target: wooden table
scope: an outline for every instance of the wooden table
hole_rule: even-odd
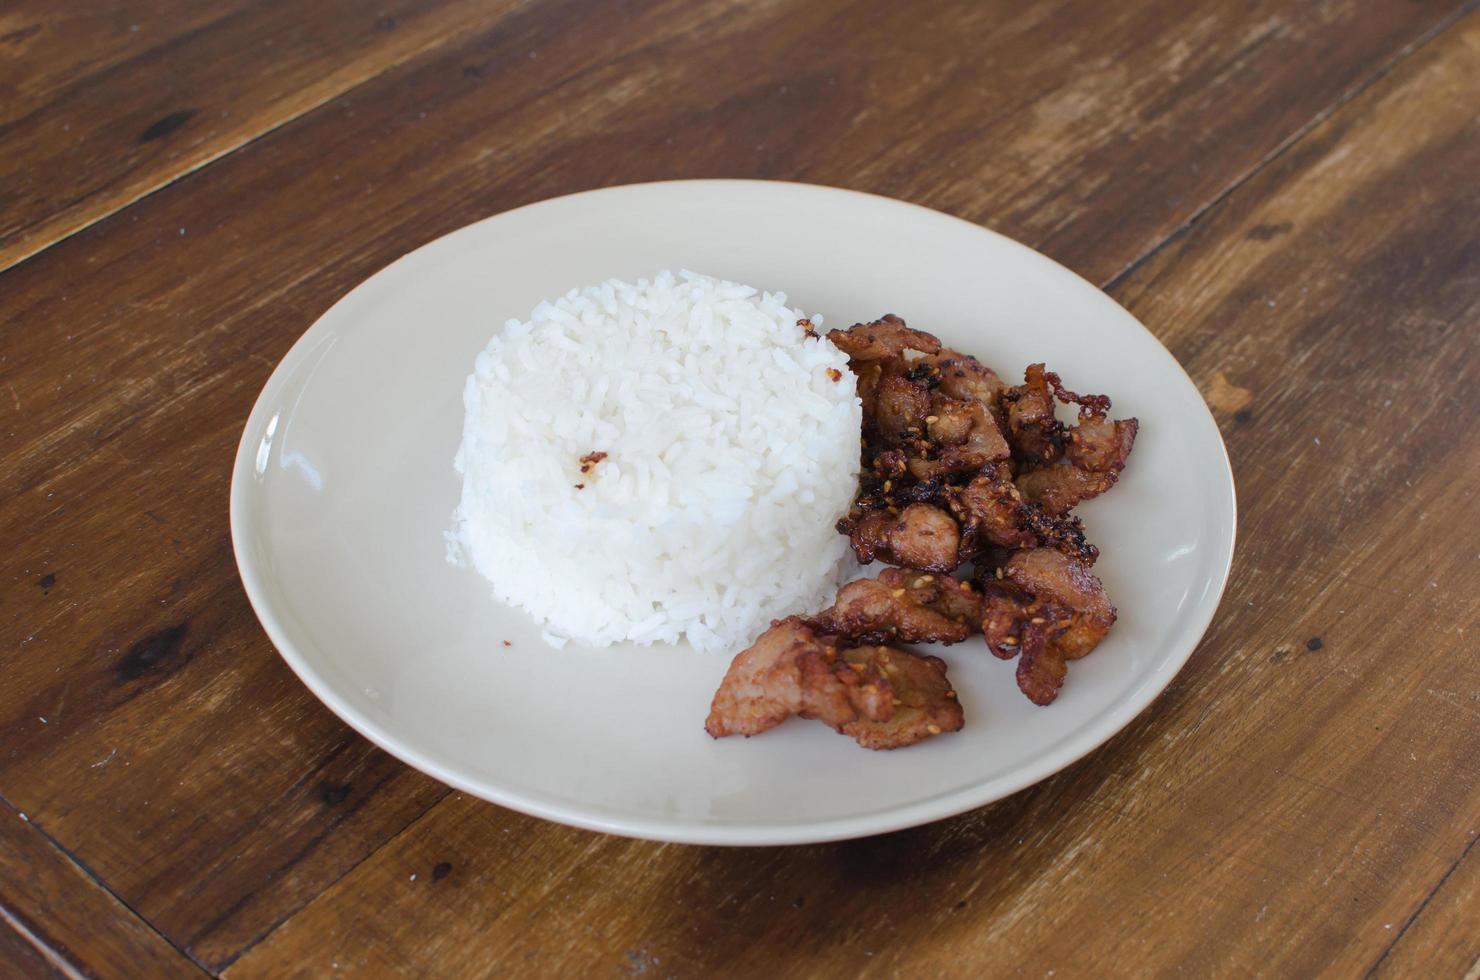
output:
[[[0,9],[0,922],[0,966],[42,976],[422,974],[733,976],[1480,976],[1480,436],[1480,18],[1476,0],[935,2],[676,0],[320,0],[314,3],[14,0]],[[1109,744],[1058,776],[999,803],[932,826],[849,843],[787,849],[719,849],[639,843],[546,824],[455,793],[375,750],[320,706],[279,660],[244,599],[229,545],[226,490],[235,444],[256,392],[294,339],[343,292],[402,253],[475,219],[553,195],[610,184],[698,176],[763,177],[842,185],[914,201],[1002,230],[1098,282],[1166,342],[1203,390],[1223,430],[1238,479],[1244,527],[1229,589],[1207,638],[1165,695]]]

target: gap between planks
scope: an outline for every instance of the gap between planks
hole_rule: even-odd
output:
[[[1370,980],[1377,975],[1383,964],[1405,935],[1426,910],[1432,900],[1449,880],[1454,873],[1469,856],[1480,836],[1476,836],[1471,838],[1459,855],[1427,893],[1393,937],[1382,950],[1364,974],[1364,980]],[[1472,980],[1480,975],[1480,958],[1465,975],[1464,980]]]
[[[1182,237],[1212,209],[1234,194],[1250,180],[1285,154],[1319,126],[1365,92],[1388,76],[1404,62],[1480,8],[1480,0],[1471,0],[1400,49],[1387,61],[1379,65],[1372,73],[1353,84],[1326,107],[1320,110],[1262,157],[1258,162],[1201,205],[1182,223],[1170,231],[1101,285],[1102,291],[1111,292],[1162,249]]]
[[[358,861],[351,864],[325,884],[313,897],[317,897],[332,888],[341,880],[383,849],[417,826],[438,806],[450,797],[464,795],[448,786],[401,828],[393,833]],[[311,902],[312,897],[300,907],[278,918],[252,940],[223,960],[218,970],[211,972],[216,976],[221,976],[236,962],[278,930],[283,925]]]
[[[4,905],[0,903],[0,927],[8,927],[29,945],[53,968],[71,980],[85,980],[85,975],[76,968],[29,928],[26,924],[14,915]]]
[[[0,792],[0,804],[10,812],[4,817],[24,822],[28,830],[37,834],[44,844],[52,849],[64,860],[72,865],[99,889],[119,905],[127,914],[179,955],[183,963],[189,964],[209,975],[216,975],[206,965],[199,962],[187,951],[162,932],[105,882],[98,874],[12,803],[4,794]],[[50,963],[69,977],[83,977],[88,976],[46,941],[44,937],[38,936],[8,909],[0,904],[0,918],[34,947]]]

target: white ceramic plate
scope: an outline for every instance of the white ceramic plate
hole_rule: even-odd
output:
[[[307,331],[271,376],[247,423],[234,468],[231,501],[233,543],[246,591],[269,635],[292,669],[329,708],[386,751],[454,787],[526,813],[595,830],[661,840],[718,844],[783,844],[851,838],[928,822],[985,804],[1039,781],[1102,744],[1150,702],[1184,664],[1212,617],[1227,577],[1235,534],[1235,489],[1221,437],[1197,390],[1164,348],[1131,316],[1089,283],[1032,250],[964,221],[897,201],[818,186],[748,181],[691,181],[617,187],[548,201],[483,220],[414,251],[355,288]],[[1139,416],[1141,435],[1118,488],[1078,509],[1103,554],[1097,566],[1121,617],[1100,650],[1071,666],[1066,686],[1052,707],[1035,708],[1016,689],[1013,664],[993,659],[979,640],[943,651],[968,719],[964,731],[891,753],[866,751],[818,723],[795,720],[757,738],[710,740],[701,724],[730,658],[673,647],[551,650],[523,613],[495,604],[478,575],[446,563],[443,535],[461,488],[450,464],[461,434],[461,392],[475,355],[507,317],[525,317],[540,299],[611,277],[638,278],[664,268],[687,268],[787,293],[792,304],[840,326],[894,312],[1011,376],[1042,359],[1076,390],[1109,393],[1117,416]]]

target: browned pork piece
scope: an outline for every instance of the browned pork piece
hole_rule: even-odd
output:
[[[847,330],[833,329],[828,332],[828,339],[854,362],[881,361],[902,358],[905,352],[911,350],[924,354],[934,354],[942,350],[939,340],[929,333],[908,328],[904,320],[892,314],[887,314],[877,321],[856,324]]]
[[[850,535],[852,546],[860,562],[867,563],[877,558],[893,564],[931,571],[949,572],[959,564],[960,530],[949,512],[930,504],[918,503],[906,507],[896,515],[885,509],[868,510],[857,518],[849,517],[839,522],[839,530]]]
[[[916,480],[925,481],[956,474],[969,474],[1010,458],[1010,449],[994,417],[982,402],[959,400],[935,391],[929,398],[929,414],[924,417],[924,444],[917,447],[920,454],[908,460],[907,469]]]
[[[998,409],[1000,395],[1009,388],[994,371],[973,357],[947,348],[941,348],[938,353],[921,358],[919,363],[933,369],[938,380],[939,391],[951,397],[965,401],[979,401],[995,413]]]
[[[1024,384],[1006,390],[1001,395],[1006,421],[1006,435],[1011,445],[1014,459],[1023,464],[1046,464],[1057,460],[1062,455],[1064,426],[1056,419],[1054,393],[1049,381],[1057,381],[1057,376],[1045,371],[1042,363],[1030,365],[1026,370]]]
[[[946,576],[892,568],[884,570],[876,579],[861,579],[844,585],[838,592],[834,605],[807,620],[817,632],[842,637],[847,643],[874,644],[888,642],[920,643],[925,642],[958,643],[979,631],[984,608],[980,592],[968,582]]]
[[[892,696],[882,690],[876,677],[865,675],[839,660],[835,639],[820,636],[796,616],[775,622],[753,645],[735,657],[713,700],[705,729],[716,738],[734,734],[750,736],[766,731],[794,715],[820,720],[835,728],[864,717],[879,721],[892,715]]]
[[[1114,485],[1132,449],[1138,429],[1137,418],[1112,421],[1105,417],[1112,402],[1104,395],[1080,395],[1064,388],[1058,376],[1039,363],[1027,368],[1024,385],[1009,389],[1002,397],[1008,421],[1008,437],[1020,466],[1016,482],[1024,499],[1051,515],[1064,515],[1079,502],[1101,494]],[[1054,397],[1066,404],[1079,404],[1079,419],[1073,429],[1065,426],[1053,417]]]
[[[828,332],[828,339],[849,356],[850,368],[858,377],[858,388],[864,415],[865,462],[882,449],[907,443],[918,437],[929,412],[929,385],[920,378],[911,376],[913,362],[906,358],[906,353],[933,354],[940,350],[939,341],[933,335],[908,328],[903,320],[891,314],[873,322],[856,324],[846,330],[835,329]]]
[[[839,731],[852,737],[863,747],[877,750],[909,746],[932,736],[960,730],[964,723],[964,716],[955,692],[948,681],[946,664],[939,657],[919,655],[888,646],[866,646],[844,650],[841,657],[853,668],[863,667],[866,674],[883,677],[892,696],[893,711],[889,717],[881,720],[865,717],[844,724]]]
[[[1102,584],[1087,564],[1048,547],[1015,552],[1007,562],[991,573],[979,567],[985,610],[982,627],[992,653],[1006,660],[1018,655],[1017,681],[1021,690],[1034,704],[1045,705],[1054,700],[1067,675],[1067,661],[1080,658],[1093,651],[1117,619]]]
[[[1017,548],[1052,547],[1092,564],[1098,556],[1098,550],[1087,541],[1080,520],[1068,515],[1048,515],[1039,506],[1025,502],[1006,465],[992,469],[985,469],[965,486],[949,490],[946,495],[951,510],[961,525],[961,543],[959,555],[962,559],[976,559],[991,548]]]
[[[1101,417],[1083,418],[1076,427],[1068,431],[1065,459],[1058,463],[1021,472],[1017,479],[1017,485],[1024,498],[1038,505],[1046,514],[1063,515],[1080,502],[1102,494],[1115,484],[1133,445],[1138,429],[1138,419],[1110,421]]]
[[[960,707],[947,679],[944,661],[885,646],[839,647],[837,639],[820,635],[797,616],[775,622],[751,647],[736,656],[715,695],[705,728],[715,738],[736,734],[750,736],[766,731],[794,715],[821,721],[873,750],[908,746],[940,732],[958,730],[963,722]]]
[[[911,444],[918,438],[930,413],[930,393],[924,385],[901,374],[889,372],[886,368],[876,387],[872,425],[876,442],[888,446],[902,446]]]

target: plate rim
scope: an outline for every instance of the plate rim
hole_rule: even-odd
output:
[[[1149,328],[1098,286],[1047,255],[987,227],[923,205],[862,191],[811,183],[739,178],[703,178],[618,184],[561,195],[486,216],[431,239],[367,275],[327,307],[292,344],[264,383],[246,419],[233,463],[229,497],[229,520],[234,558],[248,602],[279,655],[310,692],[339,719],[388,754],[460,792],[533,816],[569,826],[630,838],[682,844],[732,846],[774,846],[832,842],[882,834],[945,819],[997,801],[1043,781],[1099,749],[1151,705],[1182,670],[1205,637],[1227,589],[1237,542],[1238,514],[1236,483],[1226,444],[1205,399],[1178,360]],[[1056,749],[1013,771],[934,796],[867,814],[770,824],[707,822],[652,816],[610,815],[591,805],[585,809],[468,779],[396,738],[345,700],[297,649],[273,607],[266,591],[267,572],[253,564],[249,542],[248,496],[253,492],[255,464],[264,418],[309,352],[332,328],[325,325],[334,311],[367,283],[417,255],[486,222],[533,207],[576,198],[676,185],[726,187],[759,185],[853,197],[964,224],[1079,281],[1119,308],[1154,344],[1180,381],[1193,391],[1202,410],[1200,417],[1216,441],[1220,465],[1218,495],[1226,497],[1228,528],[1226,540],[1214,542],[1227,553],[1203,609],[1186,630],[1185,649],[1168,659],[1117,705],[1085,722],[1078,735],[1061,742]]]

